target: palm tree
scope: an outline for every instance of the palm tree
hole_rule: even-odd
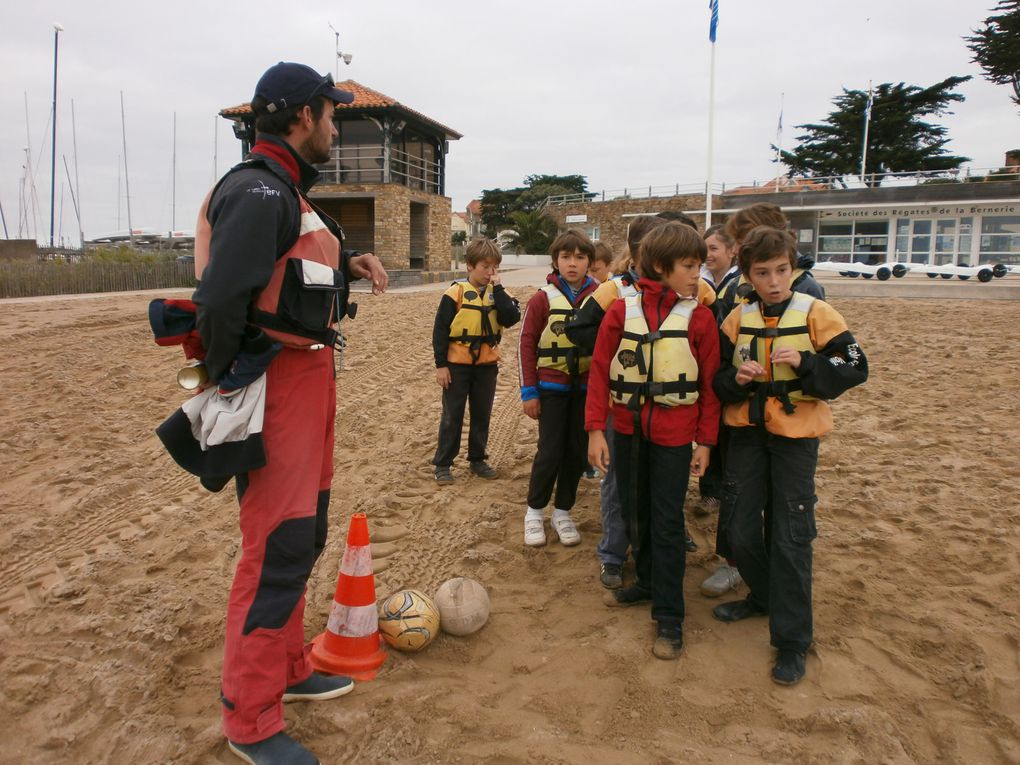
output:
[[[535,212],[515,211],[510,216],[514,224],[515,230],[508,238],[518,251],[531,254],[538,254],[546,252],[558,229],[556,222],[542,212]]]

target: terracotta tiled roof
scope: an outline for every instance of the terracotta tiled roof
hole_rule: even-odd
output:
[[[781,177],[758,185],[737,187],[725,190],[724,195],[738,195],[772,193],[781,192],[818,191],[828,190],[829,187],[823,184],[804,179]]]
[[[351,104],[340,104],[336,106],[336,112],[359,112],[363,111],[376,112],[389,110],[406,114],[444,133],[447,138],[456,140],[463,136],[459,133],[386,95],[365,86],[353,80],[346,80],[337,83],[337,88],[354,93],[355,99]],[[229,119],[246,118],[252,116],[250,101],[242,104],[222,109],[218,114]]]
[[[481,204],[480,200],[473,200],[468,203],[467,208],[467,212],[473,215],[477,216],[481,216]]]

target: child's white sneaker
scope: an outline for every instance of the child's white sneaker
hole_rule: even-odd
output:
[[[534,547],[544,546],[547,542],[546,534],[542,517],[526,516],[524,523],[524,545]]]
[[[581,537],[573,521],[567,511],[556,511],[553,514],[551,524],[558,536],[560,543],[566,546],[573,546],[580,543]]]

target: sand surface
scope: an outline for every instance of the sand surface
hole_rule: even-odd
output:
[[[646,607],[611,611],[602,605],[595,548],[600,528],[596,482],[583,480],[576,515],[584,541],[577,547],[523,548],[522,513],[537,426],[521,414],[516,388],[516,330],[509,333],[492,422],[489,451],[504,477],[492,482],[470,477],[458,461],[454,486],[436,487],[430,467],[440,409],[429,342],[437,295],[434,291],[361,298],[339,385],[338,438],[329,543],[310,580],[305,627],[310,638],[324,628],[352,511],[369,515],[379,597],[408,586],[432,591],[455,574],[477,578],[490,590],[493,611],[489,624],[472,638],[441,636],[422,654],[392,654],[377,678],[339,701],[287,706],[289,729],[327,762],[670,763],[959,763],[1020,762],[1020,473],[1017,462],[1020,427],[1016,302],[840,299],[836,301],[871,358],[872,380],[834,404],[837,429],[823,444],[818,474],[819,536],[815,548],[815,634],[806,681],[793,688],[776,687],[767,677],[772,656],[763,619],[728,625],[715,621],[698,585],[713,568],[714,519],[688,515],[700,551],[688,557],[686,651],[676,663],[656,660],[649,651],[655,633]],[[0,717],[0,763],[230,763],[219,728],[218,678],[225,602],[239,544],[232,490],[212,496],[170,461],[152,431],[183,399],[174,381],[180,352],[154,346],[145,321],[146,294],[85,299],[0,303]]]

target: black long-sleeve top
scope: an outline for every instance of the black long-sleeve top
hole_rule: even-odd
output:
[[[224,177],[210,198],[206,217],[212,229],[209,260],[193,297],[197,307],[197,327],[206,351],[205,361],[210,381],[217,381],[229,368],[242,346],[250,307],[256,296],[270,281],[277,259],[291,248],[299,236],[301,222],[298,193],[306,193],[318,179],[319,173],[280,138],[261,134],[253,151],[263,163],[251,167],[239,166]],[[342,230],[328,215],[319,215],[328,229],[342,242]],[[350,281],[349,259],[357,252],[344,250],[340,258],[345,277]],[[266,146],[270,154],[259,153],[260,146]]]

